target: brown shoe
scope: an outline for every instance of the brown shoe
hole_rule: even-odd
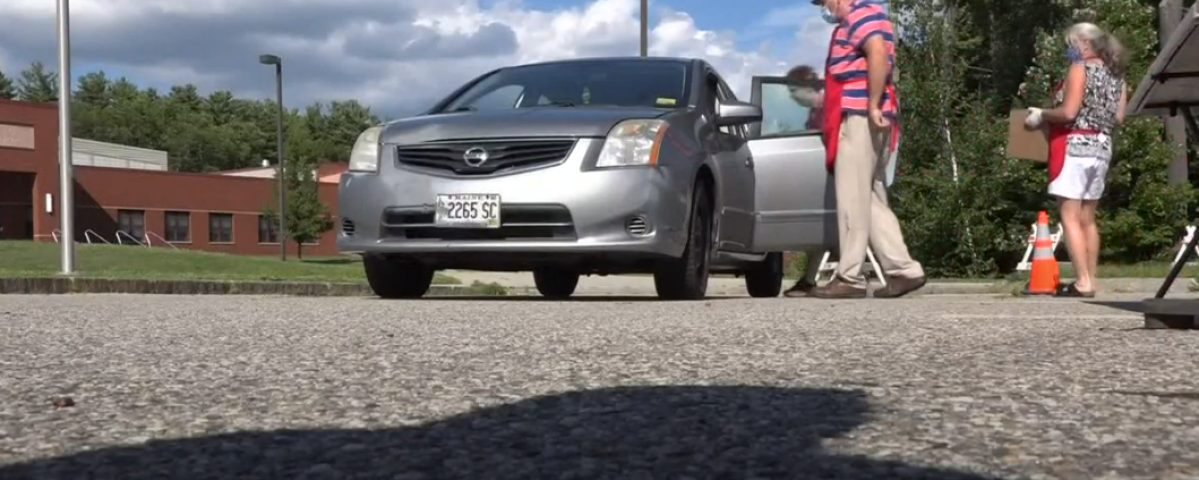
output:
[[[915,278],[907,278],[895,276],[890,276],[886,287],[876,290],[873,295],[876,298],[898,298],[921,288],[927,283],[927,279],[923,276]]]
[[[863,287],[855,287],[844,282],[840,278],[835,278],[824,286],[819,286],[814,288],[809,291],[808,295],[816,298],[833,299],[858,299],[867,297],[867,289]]]
[[[817,287],[817,285],[802,279],[797,281],[794,286],[784,292],[785,297],[793,298],[806,297],[812,289]]]

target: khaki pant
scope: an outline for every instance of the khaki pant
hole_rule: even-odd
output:
[[[834,171],[840,246],[840,254],[836,274],[841,281],[856,286],[865,286],[866,282],[861,270],[866,257],[867,244],[871,247],[885,275],[908,278],[915,278],[924,276],[922,266],[910,256],[897,219],[888,204],[885,182],[886,167],[889,160],[890,129],[880,129],[872,125],[867,117],[859,115],[845,115],[840,128],[837,155]]]

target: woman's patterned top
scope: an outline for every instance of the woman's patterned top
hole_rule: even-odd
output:
[[[1087,157],[1110,160],[1112,153],[1112,134],[1116,125],[1116,118],[1124,85],[1123,79],[1112,75],[1105,65],[1101,63],[1087,62],[1085,66],[1085,81],[1084,94],[1080,108],[1073,123],[1065,125],[1068,129],[1079,130],[1093,130],[1099,133],[1070,133],[1067,138],[1067,155],[1077,157]],[[1064,95],[1063,90],[1059,89],[1055,96],[1055,103],[1061,105]]]

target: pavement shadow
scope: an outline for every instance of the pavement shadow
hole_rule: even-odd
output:
[[[597,302],[601,303],[610,302],[649,302],[653,303],[664,302],[702,302],[741,299],[750,297],[726,296],[709,296],[699,300],[672,300],[662,299],[654,295],[607,295],[573,296],[567,299],[557,299],[549,298],[538,295],[449,295],[445,296],[430,296],[422,297],[419,301],[474,301],[517,302],[577,303]]]
[[[832,453],[822,448],[820,440],[840,436],[868,421],[869,405],[862,391],[742,387],[665,386],[598,389],[533,398],[412,427],[383,429],[254,431],[178,440],[152,441],[139,446],[115,447],[0,467],[0,479],[87,479],[91,480],[192,479],[460,479],[479,480],[601,479],[622,480],[655,479],[910,479],[987,480],[992,477]]]
[[[1143,301],[1101,301],[1090,300],[1083,303],[1137,313],[1145,313],[1146,307]]]

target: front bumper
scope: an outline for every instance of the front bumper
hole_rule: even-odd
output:
[[[687,193],[674,186],[681,184],[670,177],[673,173],[667,168],[624,168],[591,170],[583,169],[585,158],[598,152],[603,140],[581,138],[563,163],[526,172],[478,178],[431,175],[397,167],[393,157],[383,154],[379,174],[343,173],[338,192],[339,219],[337,245],[343,253],[409,254],[420,257],[442,254],[512,253],[517,254],[577,254],[653,256],[680,257],[686,242],[685,223],[689,209]],[[501,228],[495,229],[438,228],[432,224],[437,194],[498,194],[501,198]],[[645,234],[630,233],[630,224],[640,217],[647,225]]]

